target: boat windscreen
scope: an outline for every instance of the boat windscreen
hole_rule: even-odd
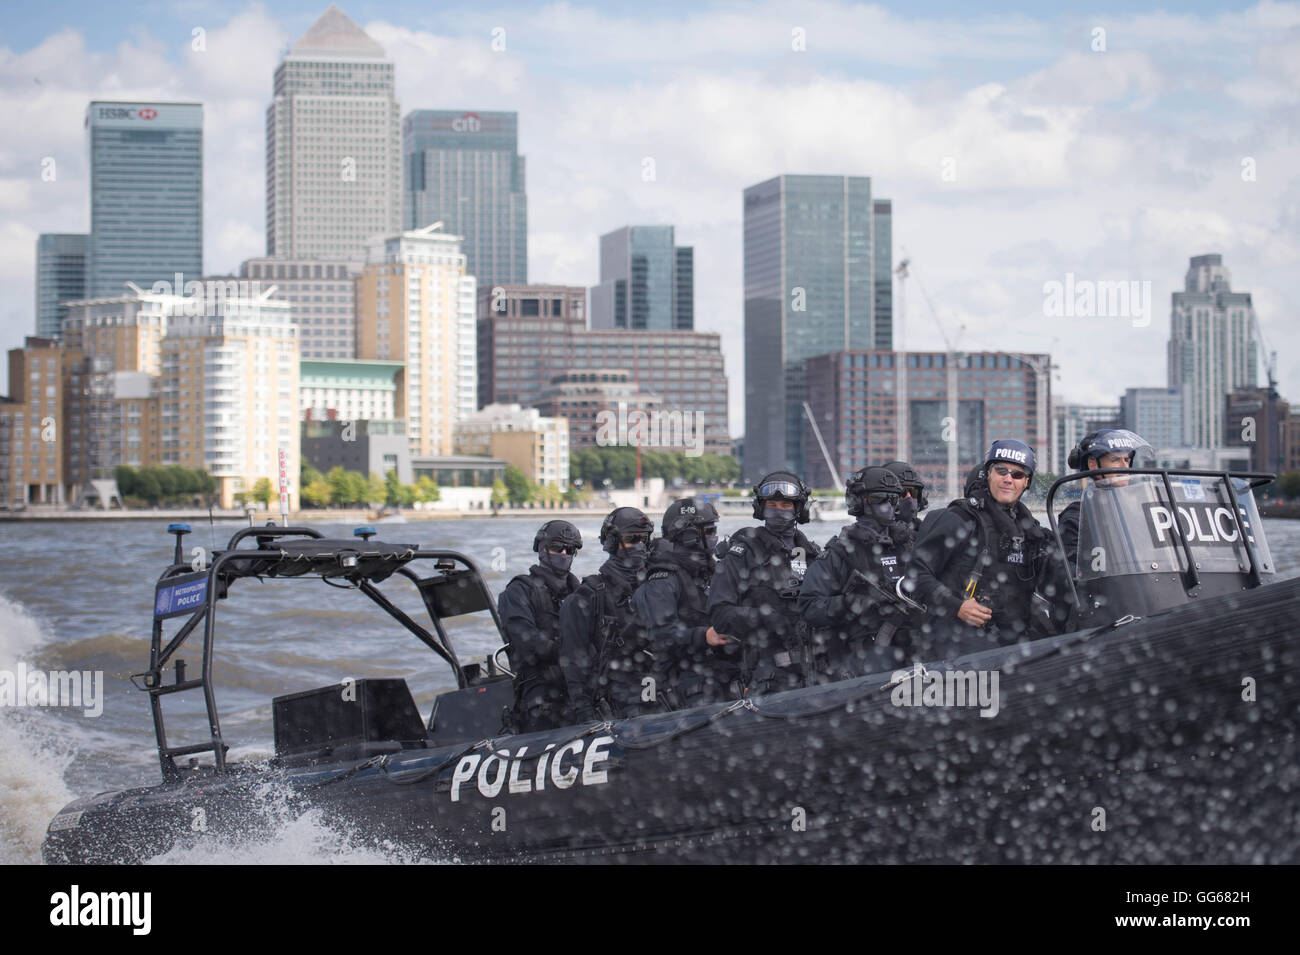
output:
[[[1169,475],[1175,505],[1172,509],[1161,474],[1135,474],[1088,480],[1080,500],[1078,575],[1084,581],[1124,575],[1181,572],[1187,569],[1182,540],[1184,536],[1199,574],[1239,574],[1249,572],[1250,560],[1245,544],[1252,544],[1260,573],[1273,573],[1273,564],[1249,482],[1239,478],[1231,478],[1238,505],[1238,520],[1234,520],[1232,500],[1223,477]]]

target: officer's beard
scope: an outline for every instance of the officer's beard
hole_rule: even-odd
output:
[[[795,510],[785,510],[768,505],[764,509],[764,525],[768,530],[779,538],[788,547],[793,546],[796,522]]]

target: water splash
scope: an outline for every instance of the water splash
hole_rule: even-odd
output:
[[[265,864],[334,865],[384,865],[437,864],[445,862],[427,850],[363,837],[343,824],[327,822],[325,812],[319,808],[301,808],[290,791],[268,782],[256,793],[257,818],[251,821],[249,831],[238,835],[215,835],[197,837],[149,860],[145,864],[203,864],[260,865]]]
[[[27,864],[40,862],[40,846],[49,820],[74,797],[64,782],[64,772],[75,757],[75,749],[39,711],[0,707],[0,765],[5,769],[0,775],[0,864]],[[50,640],[39,623],[19,604],[0,596],[0,669],[13,671],[18,663],[28,661]]]

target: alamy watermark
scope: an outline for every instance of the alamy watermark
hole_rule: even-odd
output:
[[[0,707],[55,707],[80,708],[87,717],[99,717],[103,711],[103,687],[104,677],[102,671],[51,671],[29,670],[25,663],[19,663],[16,670],[0,670]]]
[[[1149,280],[1107,281],[1077,280],[1074,273],[1068,271],[1063,282],[1053,280],[1043,283],[1044,300],[1043,311],[1045,317],[1107,317],[1130,318],[1134,327],[1148,327],[1152,319],[1152,284]]]
[[[263,287],[261,280],[231,279],[216,279],[184,281],[183,273],[174,273],[174,281],[160,280],[152,283],[148,294],[180,297],[182,302],[177,314],[188,316],[217,316],[225,313],[227,304],[254,302],[264,299],[275,286]]]
[[[601,447],[618,446],[629,446],[645,448],[683,448],[686,457],[697,457],[703,454],[705,421],[703,411],[628,411],[626,402],[618,401],[616,411],[606,408],[596,414],[597,429],[596,444]]]
[[[980,717],[994,718],[1000,710],[999,679],[1001,674],[996,670],[926,670],[922,665],[910,670],[895,671],[891,676],[891,701],[895,706],[930,707],[980,707]]]

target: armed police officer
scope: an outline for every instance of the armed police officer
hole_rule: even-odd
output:
[[[646,625],[655,662],[656,681],[661,701],[670,709],[684,708],[739,696],[740,646],[712,627],[707,603],[710,583],[714,573],[718,515],[712,504],[702,499],[686,498],[671,503],[663,516],[661,540],[657,540],[651,554],[647,579],[634,594],[634,605]]]
[[[543,523],[536,534],[532,545],[539,561],[525,574],[516,576],[508,583],[498,598],[498,609],[507,642],[507,652],[514,674],[515,699],[513,706],[513,718],[519,732],[531,732],[563,726],[568,695],[559,662],[559,616],[561,603],[577,588],[579,580],[569,571],[575,554],[582,546],[581,534],[574,525],[561,519]]]
[[[1034,452],[1020,440],[1004,439],[992,442],[982,466],[967,487],[967,494],[927,520],[915,543],[902,590],[929,609],[918,639],[914,633],[923,660],[948,658],[1053,632],[1068,619],[1070,590],[1063,558],[1051,539],[1020,500],[1029,485],[1035,466]],[[1035,593],[1044,601],[1045,616],[1035,607]]]
[[[897,594],[896,583],[901,579],[911,539],[911,521],[901,521],[900,503],[904,498],[904,488],[896,473],[885,467],[867,467],[849,476],[845,491],[848,513],[857,519],[830,541],[804,577],[797,607],[813,632],[814,658],[819,676],[834,680],[894,669],[908,661],[911,646],[910,619],[914,610]],[[900,542],[899,525],[907,529]]]
[[[797,475],[781,471],[766,475],[753,488],[753,514],[763,524],[740,529],[730,537],[727,551],[719,562],[710,585],[708,608],[714,630],[739,640],[742,652],[741,679],[749,695],[801,687],[810,668],[808,630],[795,605],[808,564],[821,550],[796,528],[809,521],[809,490]]]
[[[573,721],[588,721],[600,718],[622,719],[658,707],[642,698],[644,678],[653,678],[652,657],[648,651],[647,636],[633,605],[634,590],[645,580],[648,551],[653,525],[639,509],[619,506],[604,519],[598,539],[609,556],[596,574],[585,577],[560,608],[561,662]]]
[[[902,485],[904,493],[899,502],[897,517],[891,530],[896,542],[910,547],[922,523],[920,512],[925,510],[929,503],[924,483],[915,469],[908,463],[901,461],[889,461],[882,466],[894,473]]]
[[[1102,429],[1088,434],[1068,453],[1067,464],[1074,471],[1120,468],[1130,468],[1139,452],[1150,456],[1152,449],[1148,442],[1136,433],[1120,429]],[[1068,566],[1074,572],[1078,567],[1078,550],[1080,527],[1081,502],[1077,500],[1067,505],[1058,518],[1057,523]],[[1128,485],[1128,477],[1111,475],[1091,480],[1100,487],[1116,487]]]

